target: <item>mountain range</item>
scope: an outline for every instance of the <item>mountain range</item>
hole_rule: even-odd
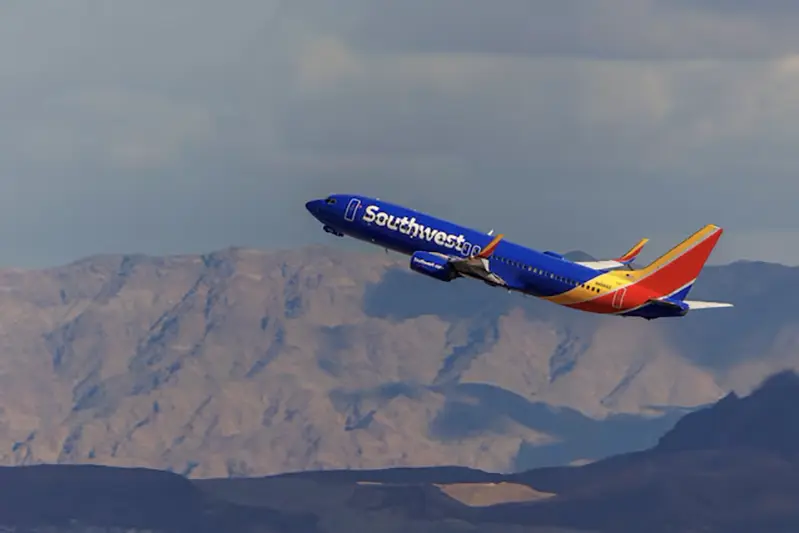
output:
[[[20,533],[110,533],[115,531],[177,533],[374,533],[457,533],[700,533],[786,533],[799,530],[799,422],[791,407],[799,402],[799,377],[791,371],[774,374],[749,395],[741,397],[732,392],[714,404],[685,415],[649,449],[614,456],[585,465],[540,468],[508,475],[460,467],[400,468],[365,470],[310,471],[252,478],[187,479],[177,474],[147,469],[76,465],[44,465],[0,468],[0,529]]]
[[[463,279],[447,285],[408,271],[407,258],[318,247],[273,251],[233,248],[209,254],[161,257],[114,255],[92,257],[61,267],[40,270],[0,269],[0,464],[86,463],[163,469],[190,477],[257,476],[307,470],[452,465],[509,473],[531,468],[585,462],[652,446],[686,412],[711,404],[733,391],[744,394],[773,372],[796,366],[798,269],[747,261],[705,269],[690,296],[734,302],[737,307],[654,321],[588,315]]]

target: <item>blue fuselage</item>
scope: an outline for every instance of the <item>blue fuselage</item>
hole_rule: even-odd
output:
[[[333,233],[348,236],[407,255],[422,251],[465,257],[476,254],[492,240],[492,235],[463,226],[402,206],[359,195],[334,195],[324,200],[314,200],[306,204],[307,209]],[[552,252],[542,252],[502,239],[489,260],[491,272],[495,272],[507,282],[510,289],[541,297],[550,296],[566,292],[578,285],[596,278],[600,272],[564,259]]]

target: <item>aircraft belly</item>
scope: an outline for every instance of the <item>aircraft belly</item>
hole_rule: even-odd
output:
[[[516,280],[516,285],[518,286],[526,293],[536,297],[548,299],[563,294],[563,289],[560,283],[554,282],[548,278],[534,279],[530,280],[528,277],[527,279],[520,279]]]

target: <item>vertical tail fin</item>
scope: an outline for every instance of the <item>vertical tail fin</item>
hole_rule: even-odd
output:
[[[686,297],[696,279],[700,273],[723,232],[722,228],[710,224],[705,226],[639,271],[637,276],[641,284],[661,296],[668,296],[673,299],[682,300]]]

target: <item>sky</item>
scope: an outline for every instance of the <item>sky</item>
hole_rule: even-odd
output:
[[[717,223],[727,230],[711,260],[718,263],[744,258],[799,264],[799,36],[799,2],[784,0],[500,0],[176,0],[164,1],[6,0],[0,8],[0,266],[44,267],[102,253],[204,253],[232,246],[288,248],[314,243],[341,245],[304,211],[304,201],[334,192],[355,192],[407,204],[476,228],[493,229],[522,244],[563,252],[580,249],[602,258],[618,255],[644,236],[652,239],[641,259],[653,258],[705,223]]]

